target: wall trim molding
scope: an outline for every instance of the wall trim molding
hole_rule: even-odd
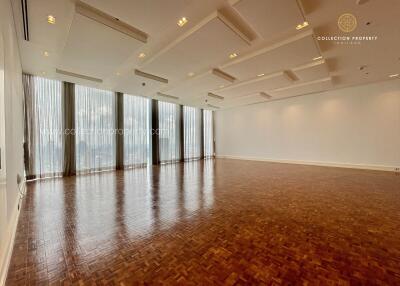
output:
[[[18,204],[22,201],[18,195],[15,205],[13,207],[14,210],[12,214],[10,223],[6,231],[6,236],[5,234],[6,241],[4,244],[4,251],[0,256],[0,286],[5,285],[9,267],[13,250],[15,239],[17,227],[18,224],[21,207],[18,210]],[[24,194],[26,190],[26,184],[24,181],[21,186],[23,191]]]
[[[311,161],[296,160],[282,159],[274,159],[258,157],[245,156],[223,155],[217,155],[216,158],[223,159],[232,159],[239,160],[256,161],[276,163],[292,164],[307,165],[316,166],[331,167],[346,168],[355,169],[368,170],[383,171],[396,172],[396,168],[400,168],[400,166],[372,165],[359,164],[343,163],[333,162]]]

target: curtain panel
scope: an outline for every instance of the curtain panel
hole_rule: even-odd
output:
[[[203,113],[203,123],[204,143],[204,158],[212,158],[214,155],[214,139],[213,118],[213,111],[209,110],[204,110]]]
[[[72,176],[76,174],[76,163],[75,140],[75,84],[67,82],[63,82],[63,112],[64,134],[63,138],[64,142],[64,161],[63,176]]]
[[[64,151],[64,143],[63,136],[64,132],[63,115],[63,106],[62,83],[61,81],[47,79],[30,75],[24,74],[23,81],[25,104],[25,157],[26,175],[27,179],[41,178],[59,176],[63,175]]]
[[[201,155],[201,112],[199,108],[184,106],[183,109],[183,122],[184,127],[183,131],[184,135],[184,159],[189,160],[200,159]]]
[[[152,130],[158,133],[159,151],[160,163],[169,163],[176,162],[180,160],[180,149],[181,147],[179,143],[180,130],[179,129],[179,105],[176,104],[158,101],[158,121],[159,123],[158,130]]]
[[[150,99],[142,97],[124,94],[123,99],[123,118],[124,126],[123,130],[124,144],[124,156],[123,160],[125,168],[146,166],[150,160],[150,116],[149,110],[150,106]]]
[[[116,98],[113,92],[77,85],[75,87],[75,138],[76,160],[76,169],[78,173],[85,173],[106,170],[111,170],[116,168]]]

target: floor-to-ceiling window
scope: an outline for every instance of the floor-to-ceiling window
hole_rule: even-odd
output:
[[[159,127],[158,133],[159,132],[159,146],[160,162],[162,163],[179,161],[180,157],[179,130],[179,122],[178,118],[179,110],[179,106],[176,104],[158,101],[158,105]]]
[[[124,94],[123,99],[124,112],[123,116],[124,128],[123,132],[124,136],[124,166],[128,167],[137,166],[143,166],[148,164],[150,152],[149,148],[150,144],[149,115],[149,109],[150,99],[142,97]]]
[[[24,75],[23,79],[24,83],[26,123],[25,133],[27,157],[26,164],[27,178],[46,177],[61,175],[90,172],[104,170],[110,170],[121,167],[146,166],[151,160],[152,151],[151,120],[158,123],[157,137],[157,143],[154,151],[158,158],[156,163],[178,162],[182,159],[188,160],[201,158],[201,156],[212,157],[214,152],[213,147],[212,112],[207,110],[203,112],[198,108],[182,106],[171,103],[156,101],[157,107],[152,117],[151,101],[147,98],[92,88],[38,77],[30,75]],[[123,128],[122,136],[118,129]]]
[[[116,165],[116,145],[115,124],[116,120],[115,95],[113,92],[76,85],[75,88],[75,118],[76,140],[76,168],[77,172],[87,172],[101,170],[114,169]]]
[[[184,136],[184,156],[185,160],[198,159],[201,155],[201,110],[198,108],[184,106],[183,109]]]
[[[62,82],[29,75],[23,75],[23,79],[25,98],[25,105],[26,125],[25,133],[29,157],[26,163],[28,165],[26,169],[28,177],[48,177],[61,175],[63,170],[63,140],[62,95]]]
[[[213,156],[214,154],[214,142],[213,121],[213,111],[209,110],[204,110],[203,113],[203,119],[204,149],[204,156],[205,158],[209,158]]]

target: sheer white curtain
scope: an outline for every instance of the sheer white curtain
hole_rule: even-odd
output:
[[[115,125],[116,120],[115,95],[113,92],[77,85],[75,87],[75,118],[76,140],[76,168],[77,172],[90,172],[102,170],[113,169],[116,167],[116,142]]]
[[[31,167],[28,176],[35,177],[49,177],[61,175],[63,170],[63,158],[64,152],[63,135],[62,90],[62,82],[29,75],[23,75],[23,80],[25,96],[26,120],[28,127],[26,132],[28,133],[27,138],[30,149],[29,159]]]
[[[179,120],[178,115],[179,109],[179,105],[171,103],[163,102],[159,101],[158,104],[159,126],[159,146],[160,162],[162,163],[179,161],[180,157],[179,134]]]
[[[204,138],[204,154],[205,158],[209,158],[213,156],[214,154],[214,144],[213,119],[213,111],[209,110],[204,110],[203,113],[203,118]]]
[[[184,140],[184,156],[185,160],[196,159],[200,158],[201,148],[201,118],[200,114],[201,110],[198,108],[183,106]]]
[[[123,98],[124,111],[123,115],[124,127],[124,166],[128,167],[135,166],[144,166],[148,164],[150,151],[149,148],[150,144],[149,113],[149,108],[150,100],[147,98],[125,94],[124,93]]]

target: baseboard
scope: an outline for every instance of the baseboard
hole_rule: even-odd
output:
[[[278,159],[272,159],[256,157],[239,156],[227,155],[217,155],[216,158],[227,159],[245,160],[254,161],[260,161],[276,163],[296,164],[305,165],[332,167],[346,168],[357,169],[369,170],[386,171],[395,172],[399,170],[400,166],[394,166],[376,165],[354,164],[345,163],[329,162],[307,161],[298,160]]]
[[[20,202],[19,194],[16,203],[13,207],[13,211],[11,220],[10,224],[7,229],[5,237],[8,238],[4,245],[4,251],[0,255],[0,284],[1,286],[5,285],[6,280],[8,271],[13,250],[15,238],[18,222],[20,212],[20,208],[17,207]],[[26,189],[26,185],[24,181],[21,185],[22,191],[24,193]]]

